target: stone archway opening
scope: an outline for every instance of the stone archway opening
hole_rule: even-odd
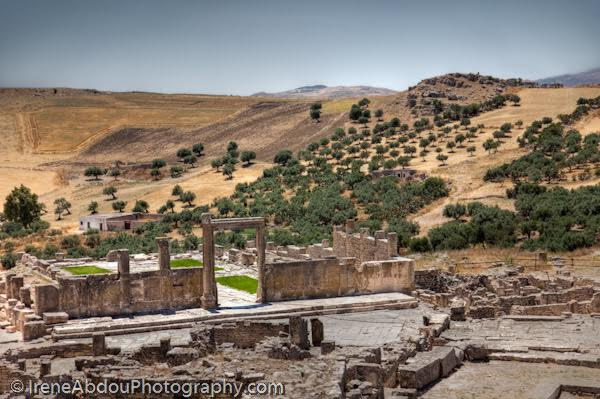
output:
[[[212,219],[211,213],[204,213],[201,217],[201,221],[203,232],[203,294],[201,299],[202,309],[213,309],[218,307],[218,295],[215,274],[215,255],[214,232],[218,230],[238,230],[248,228],[254,228],[256,232],[257,264],[258,272],[257,303],[264,303],[266,299],[265,291],[265,253],[266,249],[265,232],[265,219],[261,217]]]

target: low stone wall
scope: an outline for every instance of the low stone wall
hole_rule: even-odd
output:
[[[213,330],[214,340],[217,345],[224,343],[232,343],[239,348],[253,348],[259,342],[263,340],[267,337],[276,337],[282,332],[289,333],[289,327],[287,323],[256,322],[244,321],[240,321],[235,323],[226,323],[215,326]]]
[[[414,289],[414,261],[406,258],[398,258],[386,261],[374,261],[359,263],[356,258],[331,258],[266,264],[265,282],[266,300],[271,301],[316,298],[322,298],[388,292],[403,292],[408,293]]]
[[[111,316],[134,313],[154,312],[169,309],[178,309],[192,307],[199,307],[203,289],[202,268],[184,268],[175,270],[161,270],[127,274],[93,275],[77,277],[58,277],[58,311],[66,312],[70,318],[107,316]],[[45,309],[50,312],[55,309]]]

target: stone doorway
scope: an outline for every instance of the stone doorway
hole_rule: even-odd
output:
[[[212,219],[210,212],[201,215],[203,234],[203,294],[201,302],[203,309],[213,309],[218,307],[218,296],[215,275],[215,255],[214,232],[220,230],[236,230],[248,228],[254,228],[256,232],[257,264],[258,272],[257,303],[264,303],[266,299],[265,291],[265,252],[266,248],[265,233],[265,219],[261,217]]]

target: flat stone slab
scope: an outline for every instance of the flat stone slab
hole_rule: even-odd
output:
[[[429,385],[435,382],[440,378],[448,376],[457,366],[461,364],[461,359],[457,356],[456,349],[449,347],[434,347],[431,351],[425,352],[420,352],[413,358],[409,359],[410,363],[398,367],[397,374],[399,383],[402,388],[420,389]]]

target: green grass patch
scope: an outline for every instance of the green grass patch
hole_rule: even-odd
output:
[[[243,275],[234,275],[236,276],[231,276],[217,277],[216,279],[217,283],[239,290],[247,292],[251,294],[255,294],[257,290],[258,285],[258,281],[256,279]]]
[[[203,267],[203,262],[195,259],[173,259],[170,263],[171,268],[177,268],[198,267]],[[215,271],[219,271],[223,270],[223,268],[215,266]]]
[[[203,266],[203,262],[195,259],[172,259],[170,263],[171,268],[192,267],[201,267]]]
[[[112,272],[110,270],[93,265],[85,265],[81,266],[73,266],[65,267],[64,269],[72,274],[77,275],[82,275],[103,274],[107,274]]]

